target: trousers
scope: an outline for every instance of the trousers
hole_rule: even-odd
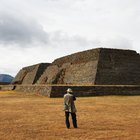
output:
[[[73,126],[75,128],[77,128],[77,124],[76,113],[66,112],[65,113],[65,123],[67,128],[70,128],[69,115],[71,114]]]

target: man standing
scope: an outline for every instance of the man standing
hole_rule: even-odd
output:
[[[74,128],[77,128],[77,124],[76,113],[76,108],[74,102],[76,99],[76,97],[72,94],[73,92],[71,88],[69,88],[68,87],[67,92],[64,96],[64,104],[65,118],[66,127],[69,128],[70,128],[69,115],[70,113],[71,115]]]

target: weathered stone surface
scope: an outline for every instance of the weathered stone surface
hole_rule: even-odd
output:
[[[50,66],[46,68],[46,69],[40,78],[37,83],[40,84],[55,84],[56,82],[57,76],[59,73],[59,69],[57,65],[50,65]]]
[[[67,87],[73,85],[74,90],[76,90],[78,96],[86,96],[116,94],[122,95],[129,94],[140,94],[140,88],[136,87],[136,89],[132,87],[118,87],[114,86],[112,87],[108,86],[104,87],[104,86],[97,87],[91,86],[86,85],[140,85],[140,55],[135,51],[129,50],[111,49],[101,48],[97,48],[99,49],[94,49],[81,52],[70,55],[57,59],[50,64],[40,64],[24,68],[19,72],[13,82],[13,83],[18,84],[35,84],[35,86],[20,86],[16,87],[16,90],[27,92],[35,92],[47,95],[50,97],[55,97],[62,96],[65,92]],[[48,85],[56,85],[61,84],[61,86],[47,86]],[[46,86],[41,86],[42,84]],[[67,85],[69,86],[62,86]]]
[[[99,59],[100,48],[98,49],[93,49],[81,52],[75,53],[74,54],[59,58],[55,60],[52,64],[55,64],[61,67],[63,64],[67,63],[74,64],[85,63],[91,61],[95,61]]]
[[[97,69],[95,84],[118,85],[140,85],[140,55],[134,51],[127,50],[109,49],[101,49],[100,51],[100,55],[98,63],[98,71]]]
[[[49,97],[63,97],[66,92],[67,88],[69,88],[69,87],[73,89],[74,93],[73,94],[78,97],[83,96],[93,96],[110,95],[140,95],[140,86],[113,86],[114,85],[110,86],[109,85],[107,86],[101,86],[103,85],[98,86],[94,85],[95,86],[53,86],[51,90],[51,93]]]
[[[15,87],[14,85],[0,85],[0,90],[4,91],[8,91],[9,90],[10,91],[16,88]]]
[[[77,53],[64,57],[57,59],[48,67],[47,68],[37,83],[40,84],[94,84],[96,75],[97,67],[99,56],[100,49],[95,49],[91,50],[85,51],[81,53]]]
[[[16,91],[22,92],[25,93],[29,93],[27,94],[32,93],[44,95],[50,97],[51,96],[51,92],[52,88],[51,86],[41,86],[33,85],[35,86],[31,85],[33,86],[29,85],[17,85],[16,87]]]
[[[95,80],[96,71],[97,67],[97,61],[89,61],[91,62],[76,64],[70,65],[69,67],[65,69],[65,74],[61,77],[63,77],[63,82],[61,83],[70,84],[94,84]]]
[[[109,86],[111,85],[102,86],[104,85],[84,86],[62,86],[64,85],[58,86],[36,86],[38,85],[31,86],[21,85],[17,85],[16,87],[16,91],[22,92],[25,93],[32,93],[39,94],[50,97],[63,97],[66,92],[67,88],[72,88],[74,92],[73,94],[78,97],[83,96],[94,96],[111,95],[140,95],[140,85],[135,86],[123,85],[125,86],[120,85],[116,86],[115,85]],[[6,86],[0,86],[1,90],[13,90],[14,87],[12,86],[8,86],[8,85]]]
[[[35,84],[42,74],[46,68],[47,67],[51,64],[48,63],[43,63],[34,65],[26,67],[25,67],[18,72],[18,73],[12,82],[12,84]]]

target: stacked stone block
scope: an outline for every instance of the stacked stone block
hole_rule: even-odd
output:
[[[12,82],[12,84],[35,84],[38,80],[46,68],[47,67],[51,64],[48,63],[40,63],[42,64],[38,64],[22,68],[18,73]]]
[[[54,97],[63,96],[67,87],[71,86],[76,92],[77,96],[88,96],[97,95],[118,94],[127,95],[127,93],[135,95],[140,94],[139,86],[135,87],[130,86],[132,85],[140,85],[140,55],[136,51],[128,50],[114,49],[100,48],[96,48],[98,49],[93,49],[77,53],[60,58],[56,60],[50,64],[49,63],[43,64],[39,64],[23,68],[17,75],[12,84],[22,84],[20,85],[29,84],[33,84],[36,86],[22,86],[15,88],[20,91],[29,92],[29,91],[44,94],[50,97]],[[129,85],[124,87],[122,89],[122,85]]]

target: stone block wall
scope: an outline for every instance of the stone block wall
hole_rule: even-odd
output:
[[[30,94],[35,93],[33,94],[38,94],[50,97],[51,95],[52,87],[50,86],[44,86],[30,85],[17,85],[16,87],[16,91],[25,93]]]
[[[68,86],[60,85],[62,86],[57,85],[49,86],[45,85],[47,86],[30,85],[17,85],[16,87],[12,85],[0,85],[0,90],[13,90],[15,89],[21,93],[34,94],[39,94],[44,96],[53,97],[63,97],[66,92],[66,91],[68,88],[72,88],[73,92],[73,94],[77,97],[86,96],[84,97],[91,96],[96,96],[113,95],[123,95],[121,96],[129,95],[133,96],[136,95],[140,95],[140,85],[136,85],[132,86],[128,85],[121,86],[123,85],[116,85],[118,86],[112,85],[113,86],[108,85],[102,86],[104,85],[82,86],[74,86],[70,85]]]
[[[99,86],[93,85],[95,86],[53,86],[51,90],[51,93],[49,97],[63,97],[66,92],[67,88],[72,88],[73,92],[73,93],[76,97],[80,97],[95,96],[113,95],[123,95],[121,96],[128,95],[140,95],[140,86],[120,86],[122,85],[118,86]]]
[[[74,54],[64,57],[60,58],[56,60],[49,66],[47,68],[40,78],[37,82],[37,84],[94,84],[96,75],[98,59],[99,59],[99,50],[101,49],[93,49],[95,50],[90,50],[79,53]]]
[[[57,83],[55,82],[56,80],[56,78],[59,72],[60,71],[58,66],[56,65],[51,65],[49,66],[48,66],[37,82],[37,84],[53,84]]]
[[[94,49],[80,52],[70,55],[57,59],[53,62],[51,64],[47,63],[39,64],[23,68],[24,69],[20,70],[16,77],[13,81],[13,84],[21,84],[21,86],[16,86],[16,90],[26,92],[33,92],[38,93],[52,97],[59,97],[63,95],[68,87],[71,86],[76,92],[77,96],[82,96],[105,95],[113,94],[118,95],[123,95],[132,94],[136,95],[140,94],[140,87],[129,87],[115,86],[118,85],[140,85],[140,55],[134,51],[130,50],[111,49],[103,48]],[[114,85],[111,87],[108,85]],[[25,84],[30,84],[28,85]]]
[[[96,80],[95,84],[112,85],[139,85],[140,83],[140,55],[134,51],[128,50],[109,49],[108,49],[101,49],[98,63],[98,67],[96,76]]]
[[[97,69],[97,65],[98,61],[96,60],[94,61],[85,62],[83,63],[70,65],[69,67],[65,69],[65,73],[63,77],[63,82],[61,83],[68,84],[75,84],[73,85],[80,84],[94,84],[96,73]]]
[[[48,63],[40,63],[42,64],[38,64],[22,68],[18,73],[12,82],[12,84],[35,84],[42,74],[46,68],[47,67],[51,64]]]
[[[60,67],[64,64],[68,63],[73,64],[85,63],[90,61],[94,61],[98,60],[99,56],[100,48],[96,48],[98,49],[93,49],[81,52],[75,53],[74,54],[59,58],[53,61],[55,62],[51,63],[57,65]]]

